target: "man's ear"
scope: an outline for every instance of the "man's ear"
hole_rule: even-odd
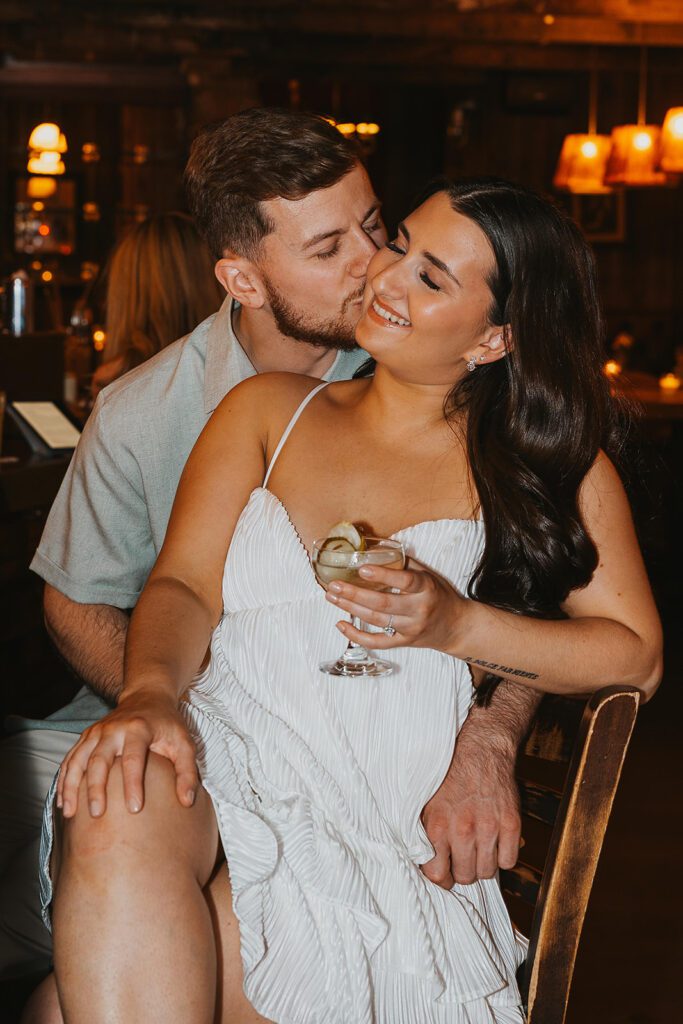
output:
[[[267,297],[262,278],[255,264],[251,261],[242,257],[228,255],[218,260],[214,268],[216,277],[229,295],[243,306],[255,309],[261,308],[266,301]]]
[[[477,365],[488,364],[496,361],[506,356],[513,346],[513,340],[510,325],[492,326],[477,347],[465,353],[464,358],[469,368],[474,369]]]

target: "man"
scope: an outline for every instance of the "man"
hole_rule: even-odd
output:
[[[122,686],[123,657],[128,620],[163,541],[177,483],[185,461],[199,433],[224,395],[239,381],[259,371],[286,370],[327,379],[349,378],[365,358],[353,341],[369,258],[386,240],[379,203],[354,149],[323,119],[285,111],[258,109],[239,114],[204,130],[193,143],[187,170],[188,193],[195,217],[217,259],[216,274],[229,295],[218,313],[141,367],[106,389],[98,399],[54,506],[31,567],[45,580],[45,623],[59,651],[101,699],[95,714],[90,693],[60,714],[62,732],[33,730],[14,742],[27,772],[40,757],[47,766],[40,796],[78,732],[115,702]],[[516,749],[538,699],[529,691],[506,683],[495,694],[490,709],[475,708],[460,735],[449,775],[425,809],[422,820],[437,854],[423,869],[430,879],[445,886],[489,876],[516,860],[520,829],[512,770]],[[24,899],[8,904],[2,933],[12,969],[19,974],[31,957],[49,956],[49,937],[37,922],[37,896],[26,902],[24,881],[10,871],[8,884]],[[27,863],[36,872],[34,859],[18,858],[25,880]]]

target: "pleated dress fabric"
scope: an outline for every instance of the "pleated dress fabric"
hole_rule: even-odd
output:
[[[224,615],[212,638],[210,666],[196,681],[184,710],[197,743],[202,780],[213,801],[229,869],[235,913],[239,921],[245,993],[260,1014],[279,1024],[522,1024],[515,973],[526,952],[523,940],[514,933],[495,878],[447,891],[428,881],[418,867],[434,856],[419,816],[447,772],[456,736],[470,709],[473,691],[466,664],[434,650],[401,648],[389,652],[397,670],[390,676],[357,679],[326,676],[317,666],[340,655],[346,642],[335,627],[341,612],[325,601],[306,550],[281,502],[263,486],[253,491],[234,531],[223,578]],[[464,591],[483,548],[483,525],[477,521],[442,520],[416,524],[395,535],[413,555]]]

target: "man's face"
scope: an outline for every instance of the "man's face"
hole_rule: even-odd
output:
[[[332,187],[312,192],[301,200],[293,201],[280,198],[263,202],[264,213],[274,222],[275,230],[263,239],[256,262],[263,277],[273,317],[281,333],[294,339],[327,348],[350,349],[355,346],[355,327],[361,312],[367,267],[371,257],[386,240],[386,233],[380,217],[380,206],[364,168],[359,164]]]

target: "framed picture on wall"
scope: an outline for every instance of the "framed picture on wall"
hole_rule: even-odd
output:
[[[587,239],[592,242],[622,242],[625,238],[625,191],[617,191],[610,193],[587,195],[572,195],[571,215],[584,233]]]

